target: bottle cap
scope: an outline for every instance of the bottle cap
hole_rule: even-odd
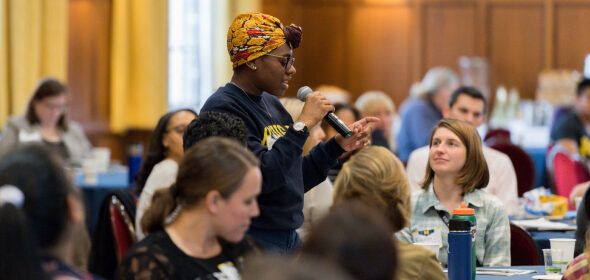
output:
[[[460,231],[469,232],[471,229],[471,224],[470,222],[465,220],[461,220],[451,219],[449,223],[449,231]]]
[[[467,203],[466,202],[462,202],[459,208],[454,209],[452,212],[453,215],[475,215],[475,211],[473,208],[469,208]]]

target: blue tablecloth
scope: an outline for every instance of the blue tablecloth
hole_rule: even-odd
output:
[[[127,188],[129,187],[128,178],[128,172],[126,168],[116,167],[110,169],[105,173],[98,174],[95,182],[89,182],[85,180],[84,176],[80,170],[76,171],[75,176],[75,184],[81,188],[85,204],[86,218],[86,223],[89,233],[92,235],[97,222],[100,211],[101,204],[109,193],[115,190]]]

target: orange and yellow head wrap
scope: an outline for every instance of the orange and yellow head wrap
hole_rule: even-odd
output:
[[[279,19],[270,15],[259,13],[239,14],[233,21],[228,31],[227,38],[227,48],[234,68],[235,68],[247,62],[258,58],[287,43],[287,40],[283,26]],[[301,28],[297,27],[299,31],[299,37],[301,32]]]

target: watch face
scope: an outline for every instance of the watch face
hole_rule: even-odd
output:
[[[305,126],[306,125],[302,122],[296,122],[293,124],[293,128],[297,131],[301,131],[304,130]]]

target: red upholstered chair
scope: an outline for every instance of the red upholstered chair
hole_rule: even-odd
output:
[[[510,230],[511,238],[510,242],[511,246],[511,265],[514,266],[537,265],[542,265],[539,254],[539,251],[535,242],[527,231],[514,224],[510,223]]]
[[[567,197],[569,197],[570,193],[575,185],[586,181],[590,180],[590,176],[585,167],[580,161],[573,159],[564,151],[556,151],[553,157],[553,178],[555,186],[555,190],[556,194]]]
[[[502,141],[489,141],[485,143],[489,145],[488,146],[505,154],[509,157],[514,167],[517,179],[518,196],[521,197],[526,192],[532,189],[535,179],[535,169],[534,162],[530,156],[520,147],[511,143],[512,142],[500,140]]]
[[[493,141],[495,142],[499,140],[503,141],[507,141],[510,142],[511,136],[510,131],[505,129],[498,128],[496,129],[492,129],[487,132],[484,138],[484,142]]]
[[[136,240],[134,224],[123,204],[119,200],[116,195],[112,195],[109,204],[109,211],[115,249],[117,260],[117,264],[121,262],[127,250]]]

